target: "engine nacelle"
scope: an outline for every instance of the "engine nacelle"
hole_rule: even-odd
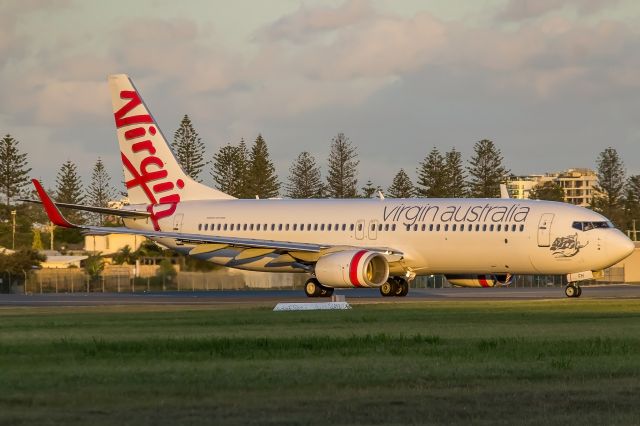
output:
[[[388,280],[389,272],[389,267],[386,258],[380,253],[364,250],[347,250],[325,255],[319,258],[315,266],[315,276],[322,285],[329,287],[340,288],[363,287],[379,287]]]
[[[457,275],[445,275],[447,281],[453,285],[463,287],[492,287],[496,285],[507,285],[511,284],[513,277],[511,274],[492,274],[486,275],[464,274]]]

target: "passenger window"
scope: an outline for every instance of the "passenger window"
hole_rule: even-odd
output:
[[[314,224],[313,226],[313,230],[316,231],[318,230],[318,224]]]
[[[390,230],[389,229],[389,224],[385,224],[384,229],[386,231]]]
[[[458,225],[454,224],[452,226],[452,231],[456,231],[457,230],[457,226]]]
[[[247,229],[247,224],[243,224],[243,230],[246,231]]]
[[[483,224],[482,229],[483,232],[487,230],[487,225],[485,224]]]
[[[259,231],[261,230],[261,225],[259,224],[256,225],[256,230]]]
[[[375,224],[371,224],[371,231],[375,231]]]
[[[324,231],[325,227],[325,225],[323,224],[320,225],[320,230],[323,231]]]
[[[230,230],[233,231],[234,229],[234,224],[231,224],[230,226]]]
[[[225,222],[224,227],[224,231],[227,231],[227,228],[228,226]]]
[[[250,231],[253,231],[254,229],[254,224],[250,224]]]
[[[524,226],[522,223],[519,228],[520,232],[523,232],[524,230]]]
[[[288,231],[289,231],[290,225],[288,224],[285,225],[285,230]]]
[[[201,231],[202,229],[202,224],[198,224],[198,230]]]
[[[442,225],[438,224],[436,226],[436,231],[440,231],[441,226]]]
[[[275,231],[275,224],[271,224],[271,231]]]
[[[416,224],[413,225],[413,230],[416,231],[417,231],[418,227],[418,225]]]
[[[380,223],[378,226],[378,231],[382,231],[383,227],[382,223],[381,225]]]
[[[494,225],[492,224],[491,223],[489,231],[490,230],[492,233],[494,230]]]
[[[498,224],[497,227],[497,231],[501,231],[501,224]]]
[[[514,223],[511,228],[512,232],[515,232],[516,230],[516,226]]]
[[[477,233],[480,229],[480,225],[478,224],[476,224],[475,230]]]
[[[396,229],[396,224],[392,224],[391,229],[393,231],[397,230]]]
[[[464,224],[461,224],[460,227],[460,231],[463,232],[464,230]]]
[[[467,226],[467,230],[470,231],[474,230],[473,229],[473,225],[471,224],[470,224]]]
[[[334,231],[339,231],[339,224],[335,224],[334,229]]]
[[[429,231],[433,231],[433,224],[430,224],[429,227]]]
[[[405,224],[405,229],[406,231],[410,231],[411,225],[409,225]]]
[[[293,231],[296,231],[297,229],[297,224],[293,224]]]
[[[327,227],[327,231],[331,231],[332,229],[332,224],[328,224]]]
[[[363,226],[362,223],[359,223],[358,226],[358,231],[362,231],[363,230]]]
[[[422,224],[421,229],[423,231],[427,230],[426,229],[426,224]]]
[[[282,231],[283,227],[282,223],[281,225],[280,223],[278,226],[278,231]]]

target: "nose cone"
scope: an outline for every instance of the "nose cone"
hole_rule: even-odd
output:
[[[617,232],[611,236],[607,249],[609,256],[616,262],[620,261],[629,256],[635,249],[635,244],[625,235],[621,232]]]

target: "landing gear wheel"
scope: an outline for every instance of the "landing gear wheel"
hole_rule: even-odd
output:
[[[578,288],[580,288],[572,284],[570,284],[565,287],[565,295],[570,298],[575,297],[577,297],[578,292],[579,292]]]
[[[577,286],[577,292],[575,297],[580,297],[582,293],[582,290],[580,286]]]
[[[386,282],[382,284],[380,288],[380,292],[383,297],[389,297],[394,295],[395,293],[396,283],[395,279],[391,278],[389,278]]]
[[[310,278],[305,284],[305,294],[309,297],[318,297],[321,295],[322,291],[322,287],[319,283],[317,279],[313,278]]]
[[[395,294],[395,296],[401,297],[405,297],[408,293],[409,289],[409,284],[406,280],[402,279],[398,279],[398,285],[399,289]]]

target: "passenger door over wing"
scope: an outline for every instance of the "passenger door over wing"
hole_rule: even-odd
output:
[[[550,232],[551,226],[554,216],[555,215],[550,213],[546,213],[541,216],[538,227],[538,247],[549,247],[550,245],[551,236]]]

